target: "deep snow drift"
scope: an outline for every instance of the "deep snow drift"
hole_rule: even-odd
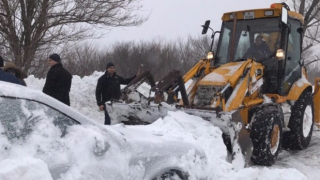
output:
[[[300,151],[284,151],[280,152],[278,161],[271,167],[254,166],[242,169],[238,171],[233,170],[232,165],[225,160],[227,153],[221,137],[221,133],[220,129],[203,120],[199,117],[194,116],[181,112],[168,112],[167,116],[154,122],[153,124],[145,126],[128,126],[128,128],[140,129],[161,135],[168,138],[173,137],[186,142],[192,143],[202,148],[206,154],[208,161],[207,169],[200,173],[206,173],[208,179],[217,180],[240,180],[244,179],[251,180],[272,180],[276,179],[283,180],[289,180],[293,179],[300,180],[308,180],[306,179],[316,180],[320,179],[320,142],[320,136],[319,132],[314,132],[314,136],[310,145],[306,150]],[[44,162],[36,157],[29,151],[21,147],[10,147],[15,149],[15,153],[6,158],[0,154],[0,180],[16,180],[21,179],[30,180],[43,179],[48,180],[52,179]],[[73,76],[71,92],[70,94],[71,106],[99,123],[103,123],[104,119],[104,114],[98,110],[95,99],[95,89],[97,80],[104,72],[95,72],[93,75],[82,78],[78,76]],[[83,175],[84,171],[90,167],[90,156],[84,160],[80,159],[75,159],[76,164],[68,175],[64,177],[65,180],[84,179],[88,179],[88,176]],[[41,91],[45,81],[44,79],[38,79],[30,76],[26,79],[27,87]],[[79,142],[80,138],[76,136],[70,136],[68,140],[71,142],[78,142],[68,144],[69,148],[77,149],[77,152],[85,151],[84,143]],[[72,134],[93,133],[91,129],[86,130],[87,127],[82,128],[72,128]],[[80,156],[69,155],[73,158],[80,158]],[[90,170],[94,173],[99,173],[92,168]],[[48,142],[43,143],[49,143],[52,139],[48,138]],[[50,151],[50,149],[44,149],[44,151]],[[60,158],[71,158],[69,157],[57,157]],[[36,143],[37,139],[34,139],[35,142],[29,142]],[[0,141],[5,141],[1,138]]]

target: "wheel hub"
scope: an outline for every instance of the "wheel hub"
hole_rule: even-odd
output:
[[[312,115],[312,110],[311,106],[307,106],[304,113],[303,120],[303,133],[304,137],[307,137],[309,134],[311,129],[313,118],[312,119],[313,113]]]
[[[275,154],[277,150],[279,145],[280,131],[278,124],[277,126],[276,124],[273,128],[271,136],[271,144],[270,142],[271,148],[271,153],[274,154]]]

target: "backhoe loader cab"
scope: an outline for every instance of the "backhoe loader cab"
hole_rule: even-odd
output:
[[[301,78],[301,47],[302,41],[301,43],[303,17],[299,14],[289,11],[289,17],[287,9],[280,4],[273,4],[269,9],[258,9],[226,13],[223,15],[222,20],[221,34],[219,40],[217,51],[213,60],[214,67],[218,67],[227,63],[242,61],[249,59],[253,59],[265,66],[266,78],[267,82],[264,89],[266,93],[275,93],[281,95],[287,95],[291,87],[297,80]],[[261,37],[263,42],[261,46],[265,46],[263,50],[259,50],[255,43],[256,37]],[[281,58],[277,57],[277,52],[283,54]],[[277,81],[283,77],[285,81]],[[280,13],[284,11],[286,13]]]
[[[180,110],[190,114],[197,115],[219,127],[223,133],[222,137],[229,153],[229,158],[232,162],[243,166],[250,161],[259,165],[271,165],[276,161],[278,154],[282,147],[288,149],[299,150],[307,148],[311,139],[314,123],[318,129],[320,125],[320,94],[319,90],[320,78],[316,79],[314,92],[311,84],[306,78],[304,63],[301,58],[303,16],[290,10],[285,3],[276,3],[267,8],[223,13],[221,30],[212,33],[212,42],[207,58],[202,59],[182,77],[175,71],[157,83],[153,83],[150,93],[156,95],[148,97],[148,103],[138,102],[124,105],[127,107],[119,113],[112,113],[112,109],[123,108],[124,104],[116,103],[107,108],[113,118],[132,118],[141,120],[145,122],[153,122],[158,118],[166,115],[168,111]],[[220,33],[219,41],[216,52],[211,52],[215,33]],[[170,102],[165,98],[165,94],[176,94],[181,93],[182,99],[170,98]],[[202,33],[205,34],[210,27],[210,21],[205,22]],[[193,80],[186,90],[184,83]]]

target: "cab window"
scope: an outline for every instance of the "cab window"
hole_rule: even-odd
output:
[[[301,28],[301,23],[297,20],[289,19],[290,29],[290,33],[288,39],[287,51],[285,52],[287,53],[286,58],[285,73],[283,85],[284,89],[284,93],[287,94],[292,86],[294,82],[301,78],[301,67],[299,63],[301,59],[301,34],[299,31],[300,26]]]

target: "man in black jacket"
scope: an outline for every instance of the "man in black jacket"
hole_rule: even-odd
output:
[[[42,92],[56,99],[69,106],[70,106],[70,102],[69,95],[70,90],[72,81],[72,75],[65,69],[61,63],[61,59],[59,55],[55,53],[49,56],[48,61],[50,68],[47,74],[46,81]]]
[[[106,102],[111,100],[114,99],[119,99],[121,95],[120,83],[121,84],[127,84],[131,82],[135,77],[139,75],[140,71],[139,69],[137,73],[134,77],[128,78],[124,78],[116,74],[114,65],[112,62],[108,62],[110,63],[107,63],[106,70],[105,74],[100,77],[97,84],[95,93],[98,107],[99,106],[99,111],[105,111],[105,125],[109,125],[111,124],[111,120],[109,115],[106,109],[105,104]]]

